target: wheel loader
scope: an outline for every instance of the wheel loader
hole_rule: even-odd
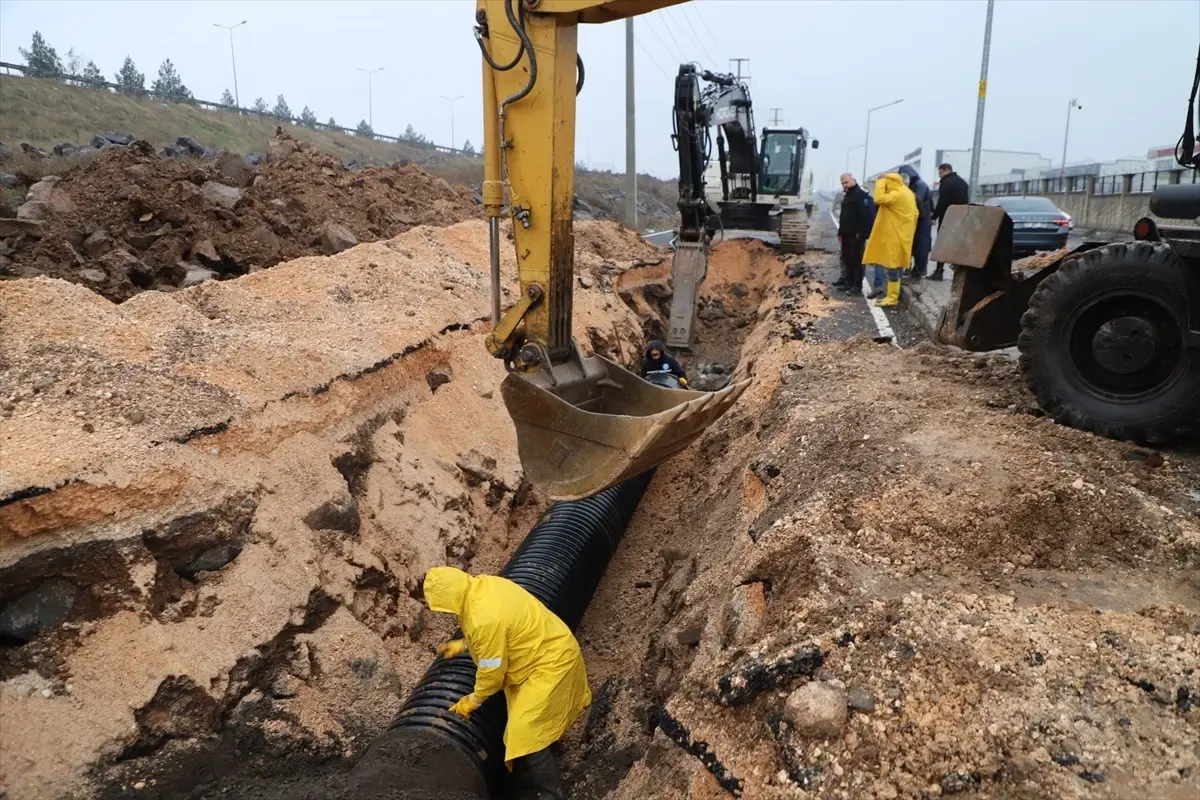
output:
[[[1012,270],[1012,219],[999,207],[968,205],[948,209],[931,258],[954,266],[951,299],[938,325],[938,341],[976,352],[1018,346],[1020,364],[1028,386],[1044,411],[1058,422],[1114,438],[1142,443],[1168,442],[1200,431],[1200,227],[1161,225],[1149,216],[1136,222],[1131,241],[1086,242],[1060,258],[1027,274]],[[1200,218],[1200,183],[1162,186],[1150,196],[1150,210],[1156,217],[1179,220]]]

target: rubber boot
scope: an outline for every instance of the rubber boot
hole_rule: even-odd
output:
[[[898,305],[901,291],[901,281],[888,281],[885,297],[876,302],[877,307],[894,307]]]
[[[936,267],[932,274],[928,275],[930,280],[941,281],[944,279],[944,267],[940,262]]]
[[[509,784],[510,791],[506,796],[514,800],[563,800],[564,794],[560,772],[549,747],[515,760]]]

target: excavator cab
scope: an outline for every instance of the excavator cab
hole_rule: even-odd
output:
[[[483,203],[489,219],[493,329],[485,341],[491,354],[503,360],[509,372],[500,391],[517,433],[519,456],[527,478],[557,501],[582,498],[655,467],[692,442],[737,400],[750,383],[740,380],[715,393],[656,387],[601,355],[583,355],[572,336],[574,152],[576,94],[584,87],[584,66],[577,52],[577,24],[620,19],[675,4],[677,0],[477,0],[475,35],[483,57],[484,165]],[[517,304],[501,313],[500,218],[506,213],[512,219],[521,291]]]

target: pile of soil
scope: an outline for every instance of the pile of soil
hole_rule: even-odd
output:
[[[451,185],[413,165],[347,170],[338,159],[282,132],[272,141],[266,163],[256,167],[229,153],[208,162],[160,157],[145,143],[107,150],[29,188],[29,199],[17,213],[25,219],[0,224],[0,269],[6,277],[56,277],[88,286],[111,300],[123,301],[146,289],[171,290],[209,278],[242,275],[302,256],[335,253],[358,242],[391,238],[418,225],[444,226],[480,216],[480,209],[470,189]]]

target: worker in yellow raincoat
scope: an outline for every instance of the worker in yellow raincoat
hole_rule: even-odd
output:
[[[912,247],[918,221],[918,210],[915,195],[907,186],[903,177],[899,173],[889,172],[878,177],[875,184],[873,198],[877,208],[876,217],[864,251],[863,264],[884,268],[887,273],[887,285],[885,297],[877,302],[877,306],[886,307],[899,305],[902,272],[910,267],[912,256]]]
[[[561,780],[549,749],[592,702],[581,650],[569,628],[528,591],[503,577],[485,575],[473,576],[453,567],[431,568],[424,579],[424,595],[430,610],[456,614],[463,637],[443,644],[437,652],[444,658],[452,658],[468,650],[477,668],[474,690],[457,701],[450,710],[467,719],[488,697],[503,689],[507,704],[508,718],[504,736],[506,765],[514,772],[514,779],[528,785],[530,796],[549,799],[562,797]]]

